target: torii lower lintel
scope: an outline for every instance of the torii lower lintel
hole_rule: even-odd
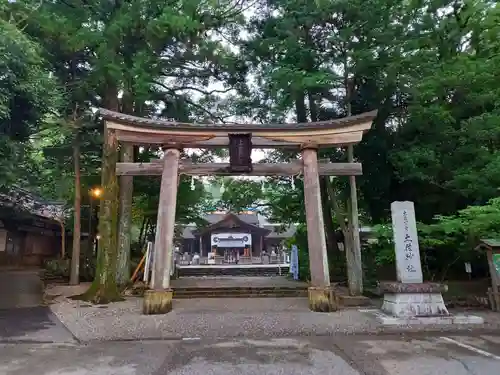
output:
[[[251,172],[239,174],[250,176],[287,176],[296,175],[302,173],[303,167],[302,161],[298,161],[287,163],[253,163]],[[230,164],[226,163],[192,163],[191,161],[181,160],[179,166],[179,174],[200,176],[207,175],[234,175],[235,173],[230,170]],[[160,159],[147,163],[117,163],[116,175],[125,176],[134,176],[161,175],[163,170],[163,165]],[[326,176],[353,176],[362,175],[362,167],[361,163],[327,163],[319,162],[317,168],[319,175]]]

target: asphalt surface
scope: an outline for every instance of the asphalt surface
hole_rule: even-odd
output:
[[[31,307],[0,310],[0,343],[72,343],[77,342],[71,333],[51,311],[49,307],[38,306],[36,307]]]
[[[23,270],[11,270],[1,269],[0,274],[0,343],[20,343],[24,342],[49,343],[69,343],[76,342],[73,336],[52,312],[49,307],[42,306],[43,298],[43,285],[39,276],[39,270],[35,269]]]
[[[115,375],[212,375],[279,375],[435,375],[495,375],[500,373],[500,335],[432,336],[419,335],[401,336],[338,336],[283,338],[267,340],[202,340],[92,343],[87,345],[75,344],[0,344],[0,373],[6,375]]]
[[[0,269],[0,309],[5,309],[25,307],[32,307],[37,306],[42,302],[43,294],[43,284],[40,279],[39,270],[35,269],[25,270],[12,270]]]

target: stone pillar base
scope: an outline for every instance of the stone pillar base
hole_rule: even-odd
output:
[[[143,308],[143,314],[147,315],[164,314],[169,313],[172,309],[173,289],[165,289],[163,290],[149,290],[145,291],[144,295]]]
[[[447,286],[435,283],[384,283],[379,286],[384,293],[384,301],[381,309],[383,312],[399,318],[426,317],[445,316],[449,315],[441,293],[447,290]]]
[[[333,312],[338,310],[338,301],[333,289],[330,287],[309,287],[308,290],[309,307],[311,311],[320,312]]]

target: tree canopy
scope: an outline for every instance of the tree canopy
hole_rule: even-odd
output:
[[[49,198],[71,199],[80,188],[84,193],[80,202],[85,206],[89,187],[100,183],[103,126],[92,114],[97,106],[135,115],[196,122],[227,122],[236,121],[273,122],[329,120],[378,108],[378,115],[371,129],[354,151],[355,158],[363,164],[363,176],[358,178],[362,225],[383,224],[390,219],[389,206],[393,200],[414,200],[418,219],[425,225],[443,224],[441,217],[461,217],[465,209],[475,213],[495,202],[500,184],[500,87],[500,4],[487,0],[352,0],[194,1],[137,0],[133,1],[73,0],[42,2],[29,0],[3,3],[0,8],[0,186],[17,183]],[[293,181],[289,178],[268,178],[263,183],[237,181],[227,185],[219,203],[222,208],[236,211],[259,205],[274,221],[305,223],[300,175]],[[321,189],[329,248],[335,249],[332,235],[349,205],[346,178],[321,179]],[[192,190],[189,177],[180,182],[177,218],[181,224],[197,221],[210,204],[199,179]],[[137,227],[146,215],[154,216],[159,192],[159,179],[141,177],[134,180],[132,220]],[[135,147],[133,155],[138,162],[160,157],[160,149]],[[224,154],[219,150],[201,153],[185,149],[184,157],[210,161]],[[335,161],[347,160],[345,149],[322,150],[320,157]],[[274,151],[265,156],[269,161],[285,161],[298,158],[298,154]],[[77,172],[81,173],[77,186],[73,185]]]

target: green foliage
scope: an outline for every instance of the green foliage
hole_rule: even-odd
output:
[[[307,235],[307,226],[302,224],[297,227],[297,230],[293,237],[287,240],[286,246],[290,249],[292,245],[296,245],[298,247],[299,267],[299,276],[300,280],[307,281],[311,279]],[[328,261],[331,281],[336,282],[341,282],[346,280],[346,263],[344,253],[338,251],[334,252],[330,251],[328,255]]]
[[[418,223],[418,230],[420,250],[425,276],[432,279],[437,277],[444,279],[450,267],[483,258],[483,254],[475,250],[481,238],[498,238],[500,234],[500,198],[490,200],[485,206],[471,206],[459,211],[456,215],[444,216],[437,216],[432,224]],[[392,234],[392,227],[388,225],[377,225],[374,229],[374,236],[375,242],[370,245],[369,253],[374,254],[375,265],[379,266],[395,264],[395,255]]]
[[[305,214],[303,186],[302,181],[298,179],[293,180],[295,188],[292,188],[291,178],[276,178],[274,179],[269,179],[266,184],[265,195],[265,200],[268,204],[265,210],[265,212],[270,218],[274,222],[286,224],[305,223]]]
[[[423,219],[429,220],[434,214],[452,213],[468,204],[483,204],[498,194],[499,178],[495,172],[500,164],[497,153],[500,137],[498,123],[500,114],[497,103],[500,93],[497,82],[500,76],[498,51],[500,47],[497,39],[490,36],[499,32],[500,9],[487,1],[455,3],[450,2],[430,10],[423,19],[417,22],[419,33],[406,41],[404,50],[414,52],[400,61],[401,78],[407,83],[406,94],[409,98],[403,125],[396,130],[396,145],[390,155],[399,180],[427,191],[427,197],[420,204]],[[422,193],[409,188],[407,197],[416,201],[413,195]],[[443,12],[444,5],[450,6]]]
[[[27,141],[30,135],[37,129],[41,122],[54,108],[57,103],[55,99],[57,95],[55,80],[50,75],[40,54],[40,47],[14,25],[0,18],[0,54],[2,58],[0,62],[0,74],[2,83],[0,87],[0,134],[8,136],[17,141]]]
[[[295,235],[287,241],[287,247],[291,248],[292,245],[296,245],[298,249],[299,276],[299,280],[308,281],[310,280],[310,267],[308,250],[307,235],[307,229],[305,225],[301,225],[297,227]]]
[[[357,177],[363,223],[383,223],[388,221],[391,200],[411,200],[415,202],[427,273],[453,261],[472,257],[471,248],[480,235],[491,237],[497,233],[496,200],[500,183],[499,81],[500,77],[500,6],[493,1],[416,1],[390,0],[319,1],[279,0],[259,4],[245,21],[243,11],[254,3],[236,0],[167,2],[158,0],[111,2],[103,0],[42,1],[30,0],[0,3],[0,187],[14,181],[49,198],[70,199],[74,193],[73,150],[80,147],[83,191],[100,182],[102,127],[87,116],[89,109],[99,106],[141,116],[157,116],[178,121],[221,122],[237,117],[259,122],[327,120],[378,108],[380,113],[361,144],[355,148],[355,156],[363,165],[363,176]],[[237,211],[249,206],[262,205],[273,221],[305,224],[302,184],[299,175],[292,190],[290,178],[268,178],[264,194],[259,183],[245,182],[227,185],[221,201],[224,208]],[[210,202],[199,180],[192,191],[190,178],[181,178],[176,218],[182,223],[196,221]],[[137,224],[144,215],[155,216],[159,190],[159,178],[135,178],[134,183],[134,213]],[[379,266],[392,261],[390,227],[379,226],[373,256]],[[337,178],[334,184],[340,205],[346,208],[347,178]],[[346,161],[344,149],[322,149],[320,157],[335,161]],[[296,160],[296,153],[280,151],[268,155],[271,161]],[[160,154],[155,148],[136,151],[136,159],[146,161]],[[332,216],[331,197],[322,196],[326,216]],[[210,161],[218,150],[202,154],[199,161]],[[342,218],[332,218],[328,225]]]
[[[200,221],[208,205],[208,198],[201,181],[196,181],[194,191],[191,187],[191,178],[187,176],[182,176],[180,182],[178,189],[176,216],[176,221],[182,224],[195,223]],[[135,192],[133,206],[133,217],[135,224],[140,225],[143,217],[148,216],[152,217],[154,222],[156,222],[156,218],[159,200],[160,186],[160,178],[149,177],[137,177],[134,181],[134,186]]]
[[[223,209],[236,213],[249,209],[255,208],[261,205],[264,194],[262,190],[262,184],[258,182],[250,180],[224,179],[224,191],[220,198],[219,206]]]
[[[31,145],[29,141],[30,136],[38,130],[40,125],[53,111],[57,110],[59,103],[58,88],[55,81],[51,76],[41,55],[40,47],[15,25],[4,19],[0,18],[0,160],[0,188],[10,183],[29,180],[31,170],[29,152]]]
[[[382,223],[388,221],[390,201],[411,199],[415,202],[419,220],[430,225],[419,225],[422,245],[425,265],[445,272],[447,265],[457,259],[468,259],[474,256],[471,243],[477,240],[472,222],[454,214],[469,205],[479,205],[498,195],[499,115],[497,103],[500,97],[498,86],[500,46],[498,39],[500,7],[490,1],[460,2],[348,1],[324,1],[305,4],[299,1],[282,1],[270,2],[266,9],[257,13],[250,26],[253,36],[246,44],[252,65],[257,72],[256,85],[252,87],[253,102],[246,100],[246,113],[262,121],[277,121],[293,117],[300,121],[334,118],[345,115],[347,101],[354,114],[376,108],[380,111],[372,129],[354,152],[363,165],[363,176],[357,179],[361,194],[361,207],[367,214],[364,222]],[[276,183],[270,195],[268,211],[276,220],[304,222],[301,191],[296,195]],[[394,257],[390,227],[380,226],[376,229],[379,242],[372,247],[374,262],[381,265],[392,262]],[[326,150],[320,156],[332,160],[345,160],[345,155],[337,150]],[[346,184],[337,178],[340,199],[345,200]],[[488,218],[478,224],[487,227],[483,234],[494,233]],[[274,153],[275,159],[283,161],[293,156],[286,153]],[[435,215],[452,215],[441,220],[433,221]],[[346,96],[346,80],[353,93]]]
[[[392,228],[390,224],[378,224],[373,229],[373,237],[374,241],[370,245],[371,251],[375,254],[374,263],[378,266],[388,264],[395,264],[395,256],[392,233]]]
[[[55,259],[53,260],[49,260],[44,262],[44,277],[47,279],[54,278],[58,278],[69,279],[70,267],[70,259]]]

